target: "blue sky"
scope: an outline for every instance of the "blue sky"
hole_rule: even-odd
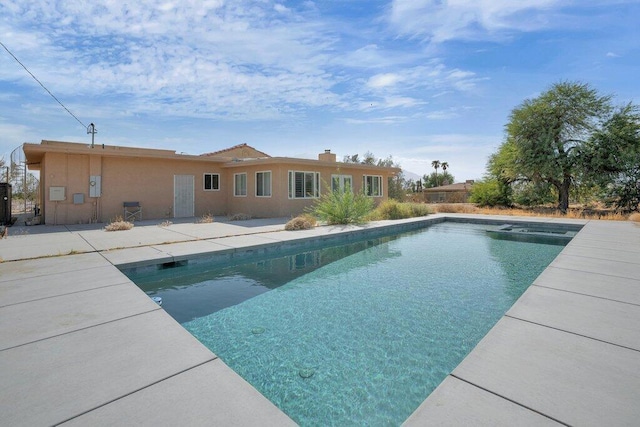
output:
[[[23,143],[47,139],[91,143],[85,127],[92,121],[97,127],[96,143],[170,149],[195,155],[246,143],[271,155],[311,158],[328,148],[339,156],[370,151],[378,158],[391,156],[405,169],[420,175],[432,172],[431,160],[447,161],[457,181],[482,177],[488,156],[502,143],[510,111],[525,99],[534,97],[554,83],[563,80],[587,82],[604,94],[614,94],[616,103],[640,102],[640,1],[566,0],[393,0],[246,1],[204,0],[149,1],[94,0],[90,2],[43,0],[3,0],[0,6],[0,41],[81,121],[83,126],[44,91],[6,51],[0,47],[0,154],[7,158],[10,151]]]

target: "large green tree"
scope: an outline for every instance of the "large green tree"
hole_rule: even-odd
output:
[[[490,165],[490,169],[494,168],[498,169],[504,182],[527,181],[535,184],[546,183],[554,187],[558,197],[558,207],[563,213],[568,209],[570,189],[575,180],[583,175],[583,149],[611,116],[612,109],[610,96],[601,95],[587,84],[567,82],[554,83],[551,88],[534,99],[526,100],[512,111],[506,128],[507,138],[493,162],[501,165]]]
[[[487,184],[486,186],[473,186],[472,195],[476,192],[491,195],[490,199],[492,203],[485,203],[490,205],[494,205],[498,204],[508,206],[512,204],[512,184],[520,180],[527,180],[516,171],[517,166],[516,162],[518,153],[517,148],[510,139],[508,139],[499,147],[498,151],[490,156],[487,166],[488,172],[483,182]]]
[[[640,196],[640,109],[632,104],[628,104],[615,110],[613,114],[582,148],[582,159],[585,178],[595,183],[604,189],[608,200],[613,201],[618,208],[634,211],[639,210]]]
[[[437,187],[441,185],[447,185],[455,183],[455,177],[450,173],[445,171],[438,175],[435,171],[429,174],[424,174],[422,178],[424,188],[430,188]]]

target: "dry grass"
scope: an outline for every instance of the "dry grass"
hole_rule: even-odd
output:
[[[441,213],[480,213],[478,208],[474,204],[460,203],[450,203],[446,204],[439,204],[429,205],[434,208],[436,212]]]
[[[132,222],[124,221],[122,217],[118,215],[112,222],[105,226],[105,231],[116,231],[129,230],[135,226]]]
[[[249,215],[241,213],[237,213],[230,216],[227,218],[231,221],[237,221],[250,220],[252,217]]]
[[[541,207],[537,208],[525,209],[497,207],[491,208],[486,207],[480,208],[472,204],[436,204],[432,205],[438,213],[460,213],[475,214],[496,215],[519,216],[544,217],[566,218],[573,219],[606,220],[624,221],[631,219],[630,215],[614,211],[587,209],[579,207],[570,208],[566,214],[560,213],[557,209]]]
[[[425,216],[435,213],[432,206],[424,203],[406,202],[399,202],[390,199],[383,202],[370,214],[368,215],[367,219],[372,220],[393,220]]]
[[[204,215],[197,220],[197,223],[213,223],[214,221],[214,216],[210,213],[208,213]]]
[[[285,230],[290,231],[301,230],[305,230],[313,228],[317,223],[316,218],[311,215],[307,214],[303,214],[299,216],[292,219],[285,224]]]
[[[631,221],[640,223],[640,213],[634,213],[630,215],[628,219]]]
[[[158,224],[159,227],[167,227],[173,224],[171,221],[167,220],[164,221]]]

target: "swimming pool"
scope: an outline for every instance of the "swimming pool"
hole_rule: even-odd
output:
[[[126,272],[148,295],[163,296],[165,309],[231,367],[297,422],[303,425],[396,425],[404,421],[427,396],[468,353],[562,249],[561,245],[492,239],[480,224],[442,223],[419,231],[355,242],[344,246],[305,251],[276,258],[263,257],[241,265],[217,266],[211,272],[204,261],[166,269],[139,269]]]

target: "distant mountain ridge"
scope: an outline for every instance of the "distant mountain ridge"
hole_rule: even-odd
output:
[[[422,179],[422,175],[419,175],[413,172],[412,172],[402,169],[403,177],[404,175],[405,180],[413,180],[414,182],[418,181]]]

